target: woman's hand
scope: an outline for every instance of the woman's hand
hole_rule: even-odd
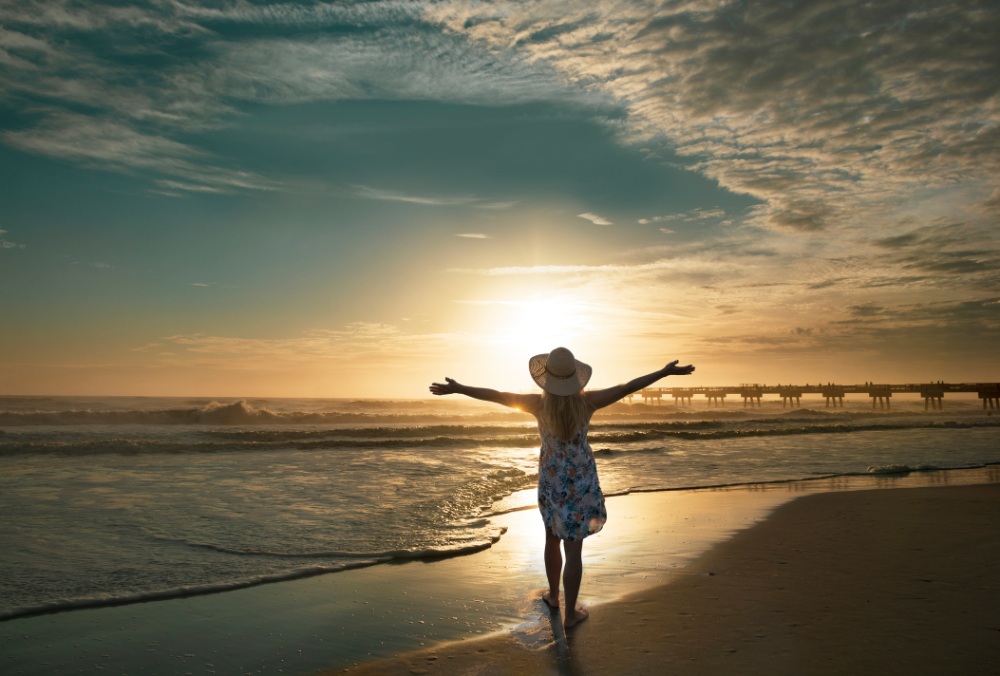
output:
[[[454,380],[446,377],[445,379],[446,383],[433,383],[429,388],[430,392],[435,395],[445,395],[459,393],[462,386]]]
[[[675,360],[664,367],[663,371],[664,375],[689,375],[696,370],[693,365],[677,366],[679,360]]]

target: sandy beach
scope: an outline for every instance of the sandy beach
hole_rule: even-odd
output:
[[[778,507],[770,517],[712,549],[668,583],[618,601],[596,606],[589,620],[564,634],[557,613],[551,617],[552,641],[533,650],[513,633],[460,642],[363,665],[346,674],[793,674],[894,673],[921,674],[996,673],[1000,666],[1000,585],[995,567],[1000,554],[1000,484],[885,490],[869,490],[808,495]]]

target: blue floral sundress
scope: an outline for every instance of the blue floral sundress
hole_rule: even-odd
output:
[[[578,540],[600,531],[608,518],[603,493],[600,486],[593,452],[587,441],[588,424],[568,442],[559,439],[548,430],[539,417],[539,431],[542,443],[539,459],[538,482],[538,502],[540,511],[547,530],[563,540]]]

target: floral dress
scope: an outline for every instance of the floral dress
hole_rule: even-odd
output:
[[[543,520],[548,531],[563,540],[578,540],[600,531],[607,520],[607,513],[603,494],[600,486],[593,452],[587,441],[588,424],[569,442],[559,439],[549,431],[539,418],[539,430],[542,442],[539,463],[538,503]]]

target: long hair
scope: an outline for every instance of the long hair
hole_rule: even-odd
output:
[[[579,432],[583,430],[590,417],[592,412],[589,405],[581,392],[570,396],[562,396],[544,392],[542,395],[540,416],[544,424],[558,439],[569,442]]]

